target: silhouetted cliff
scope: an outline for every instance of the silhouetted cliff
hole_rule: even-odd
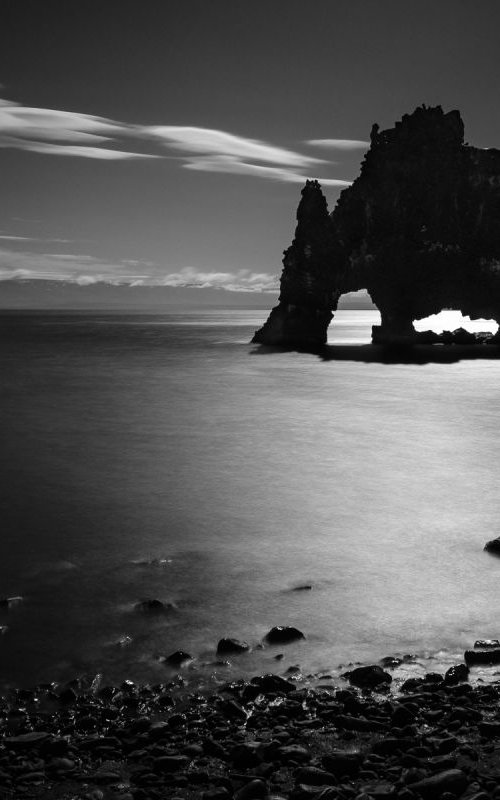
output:
[[[307,346],[325,344],[328,326],[341,294],[365,288],[381,312],[382,325],[375,333],[378,341],[411,340],[414,336],[413,321],[452,307],[467,316],[500,319],[500,150],[481,150],[463,144],[464,128],[459,112],[421,106],[386,132],[373,125],[370,148],[362,164],[360,175],[342,194],[330,216],[318,181],[306,181],[298,209],[295,239],[284,255],[279,304],[272,311],[264,327],[255,333],[253,341],[268,344]]]

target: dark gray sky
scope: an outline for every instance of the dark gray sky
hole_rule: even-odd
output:
[[[282,250],[291,242],[301,185],[307,176],[320,178],[332,208],[343,185],[356,177],[373,121],[386,128],[421,103],[461,109],[468,141],[477,146],[500,146],[500,52],[498,46],[500,7],[498,0],[163,0],[0,0],[0,155],[2,179],[0,197],[0,277],[48,277],[86,282],[97,280],[256,289],[273,287],[280,273]]]

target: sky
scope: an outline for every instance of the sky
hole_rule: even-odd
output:
[[[499,0],[168,0],[0,0],[0,306],[6,282],[37,279],[31,296],[53,279],[80,287],[105,284],[143,287],[190,288],[245,292],[251,304],[258,295],[275,295],[281,270],[282,252],[292,240],[301,187],[307,178],[320,179],[331,210],[342,190],[357,176],[373,122],[385,128],[422,103],[461,110],[468,142],[479,147],[500,147],[500,57],[498,48]]]

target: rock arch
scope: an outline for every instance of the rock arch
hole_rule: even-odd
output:
[[[420,107],[384,132],[374,125],[371,134],[371,145],[364,159],[359,177],[342,193],[331,215],[320,185],[315,179],[305,182],[297,212],[297,226],[292,244],[284,253],[279,302],[252,341],[271,345],[315,347],[326,343],[327,330],[342,294],[366,288],[381,315],[381,325],[374,329],[373,341],[381,343],[411,343],[418,339],[412,322],[450,308],[460,310],[465,317],[493,319],[500,324],[500,150],[483,150],[463,144],[464,126],[458,110],[444,113],[441,107]]]

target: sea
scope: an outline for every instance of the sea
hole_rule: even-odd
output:
[[[351,663],[375,663],[393,654],[424,670],[457,662],[476,639],[500,636],[500,560],[483,551],[485,542],[500,535],[500,359],[478,358],[383,359],[369,346],[372,325],[378,322],[378,311],[339,310],[329,330],[329,345],[323,354],[278,350],[249,343],[266,318],[267,311],[210,309],[180,313],[12,312],[0,316],[0,598],[12,602],[0,604],[0,689],[82,678],[112,684],[127,679],[155,684],[176,680],[166,658],[179,649],[193,656],[177,680],[194,689],[260,673],[295,671],[310,680],[339,675]],[[297,627],[306,638],[285,646],[266,646],[265,634],[276,625]],[[251,649],[241,656],[217,657],[217,642],[225,636],[247,642]],[[140,603],[154,599],[164,604],[159,611],[144,610]]]

